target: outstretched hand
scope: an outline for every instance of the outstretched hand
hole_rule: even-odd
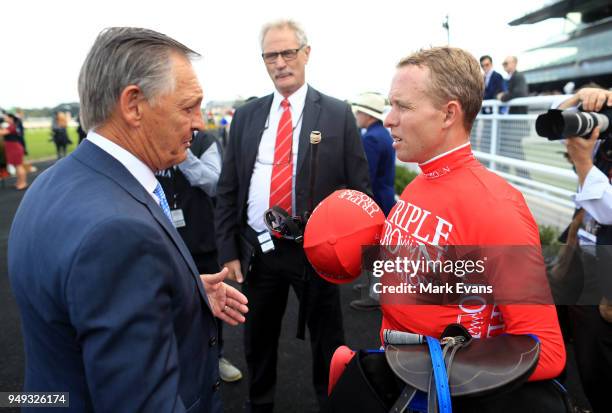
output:
[[[213,274],[201,274],[200,277],[204,286],[212,311],[214,316],[229,324],[234,326],[245,322],[244,314],[248,313],[247,298],[235,288],[223,282],[228,273],[228,268],[223,268],[220,272]]]

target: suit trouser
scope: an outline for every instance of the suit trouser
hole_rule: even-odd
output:
[[[257,254],[254,258],[251,270],[247,275],[243,290],[249,301],[249,311],[245,325],[245,351],[249,374],[249,403],[252,411],[272,411],[275,391],[278,344],[282,320],[287,305],[289,286],[293,287],[299,300],[303,299],[304,291],[307,291],[307,324],[311,343],[313,378],[314,387],[320,405],[326,400],[330,361],[336,348],[344,343],[344,334],[338,287],[323,280],[314,274],[310,266],[306,264],[302,246],[291,241],[275,240],[275,250],[266,254]],[[303,281],[308,273],[308,282]]]

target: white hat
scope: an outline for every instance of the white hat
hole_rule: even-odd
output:
[[[377,93],[368,92],[361,94],[351,102],[352,107],[354,114],[358,111],[362,112],[382,121],[384,118],[383,114],[384,112],[386,100],[385,97]]]

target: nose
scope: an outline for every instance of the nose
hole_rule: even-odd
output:
[[[202,115],[201,110],[198,110],[194,111],[194,116],[192,120],[192,130],[203,130],[205,127],[204,120]]]
[[[285,68],[287,65],[287,64],[284,58],[279,54],[276,59],[274,63],[274,65],[277,70]]]
[[[387,115],[383,123],[385,127],[389,128],[395,126],[397,121],[396,113],[395,109],[391,109],[391,110]]]

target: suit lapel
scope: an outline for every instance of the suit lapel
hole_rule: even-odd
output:
[[[243,162],[242,176],[247,180],[248,180],[253,170],[261,140],[263,135],[264,129],[268,126],[267,123],[273,98],[273,94],[263,98],[258,106],[254,108],[252,115],[248,123],[242,131],[241,135],[249,138],[243,140],[245,141],[238,143],[244,145],[244,153],[246,157],[245,162]],[[237,148],[240,152],[240,148]]]
[[[73,156],[87,166],[108,177],[120,186],[127,192],[137,201],[145,205],[153,217],[169,236],[181,254],[188,266],[192,275],[195,279],[197,287],[203,299],[210,309],[210,305],[193,259],[184,242],[172,224],[163,212],[160,206],[156,204],[153,198],[149,195],[145,189],[122,164],[106,152],[90,142],[86,140],[73,152]]]
[[[304,111],[301,129],[299,139],[298,155],[296,171],[296,177],[300,174],[301,169],[307,156],[310,151],[310,133],[314,130],[316,130],[316,124],[317,126],[321,107],[319,103],[320,95],[317,91],[309,86],[308,89],[305,101]]]

